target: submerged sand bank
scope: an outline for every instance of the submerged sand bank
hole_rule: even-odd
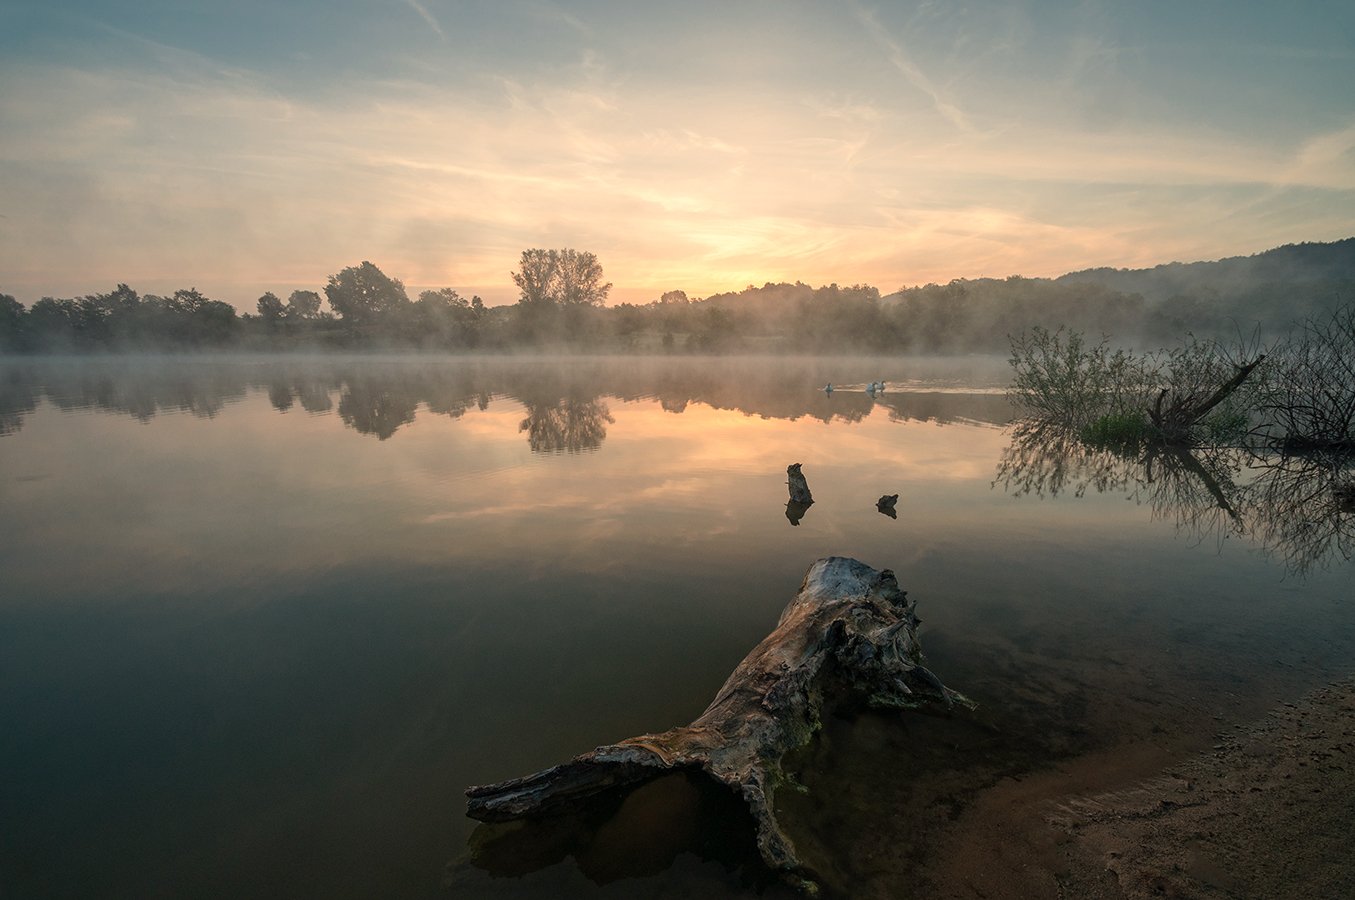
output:
[[[779,799],[801,851],[812,861],[829,900],[894,900],[899,897],[1006,900],[1160,898],[1355,898],[1355,862],[1348,849],[1355,830],[1355,678],[1314,691],[1296,703],[1283,703],[1249,724],[1230,726],[1207,744],[1131,738],[1035,765],[999,751],[1006,737],[967,718],[871,716],[832,720],[800,759],[805,790],[789,787]],[[447,886],[457,897],[794,897],[779,884],[755,890],[703,853],[657,853],[650,866],[640,844],[664,844],[675,804],[663,801],[649,809],[656,819],[633,819],[622,829],[610,825],[568,862],[562,849],[549,856],[560,863],[526,878],[498,878],[466,863],[453,868]]]
[[[935,862],[922,867],[921,897],[1194,898],[1306,898],[1355,896],[1355,860],[1349,849],[1355,829],[1355,678],[1315,691],[1298,702],[1281,704],[1260,720],[1227,729],[1210,749],[1179,764],[1164,766],[1155,777],[1126,780],[1123,787],[1106,790],[1116,771],[1139,771],[1152,760],[1124,749],[1079,758],[1053,772],[995,785],[980,796],[939,838]]]
[[[1299,702],[1282,704],[1260,721],[1230,729],[1211,750],[1132,789],[1071,800],[1049,819],[1070,834],[1070,872],[1060,883],[1068,896],[1333,898],[1355,896],[1355,861],[1349,844],[1355,831],[1355,681],[1344,681],[1313,692]]]

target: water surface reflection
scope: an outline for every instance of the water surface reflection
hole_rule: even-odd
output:
[[[879,897],[913,889],[917,858],[970,786],[1129,742],[1179,749],[1213,726],[1345,669],[1355,655],[1350,566],[1313,567],[1301,581],[1242,540],[1181,539],[1173,512],[1156,518],[1122,497],[1137,489],[1146,501],[1180,474],[1155,463],[1151,481],[1094,459],[1086,469],[1108,489],[1076,497],[1074,465],[1045,447],[1011,445],[1002,365],[960,360],[932,373],[914,361],[509,361],[368,359],[7,361],[0,366],[0,760],[0,871],[16,896],[505,896],[748,896],[757,886],[670,821],[671,844],[635,849],[640,869],[615,868],[630,831],[590,821],[591,839],[529,841],[541,871],[507,877],[515,843],[471,845],[461,790],[538,770],[599,744],[692,721],[744,654],[769,631],[812,560],[837,553],[893,569],[919,604],[930,667],[980,702],[993,732],[899,732],[898,719],[833,724],[805,760],[800,843],[822,869]],[[1304,491],[1276,472],[1270,500],[1222,461],[1199,460],[1259,542],[1279,547],[1294,518],[1276,513],[1273,540],[1255,511]],[[789,528],[785,467],[801,461],[817,502]],[[1173,486],[1230,536],[1234,521],[1197,477]],[[639,821],[704,804],[676,788],[632,809]],[[913,775],[950,765],[918,747],[961,747],[966,769],[926,783]],[[819,386],[887,380],[885,393],[818,390]],[[1011,463],[1012,492],[992,488],[1005,451]],[[1046,487],[1044,503],[1014,495],[1021,479]],[[878,497],[896,494],[896,519],[879,514]]]
[[[1355,457],[1330,454],[1285,455],[1239,447],[1209,446],[1195,447],[1153,446],[1117,451],[1085,445],[1075,433],[1053,424],[1024,422],[1017,425],[999,463],[996,482],[1013,494],[1052,498],[1067,492],[1081,498],[1087,492],[1120,494],[1148,508],[1153,517],[1172,522],[1192,540],[1217,544],[1233,536],[1254,541],[1281,561],[1290,573],[1301,575],[1313,567],[1349,562],[1355,552],[1355,513],[1347,499],[1355,474]]]
[[[283,414],[296,407],[315,415],[336,410],[342,421],[357,432],[386,440],[414,422],[421,407],[429,414],[459,418],[472,408],[484,411],[494,396],[519,401],[528,413],[520,429],[537,452],[582,451],[600,447],[610,420],[606,398],[628,401],[656,398],[664,410],[680,415],[691,402],[768,418],[858,422],[879,407],[898,420],[1006,423],[1011,409],[998,389],[1003,372],[995,359],[890,362],[899,373],[890,392],[840,389],[828,397],[807,389],[824,371],[879,370],[880,361],[776,359],[737,360],[590,358],[564,360],[356,358],[351,359],[118,357],[0,361],[0,420],[6,433],[17,431],[42,398],[65,410],[90,409],[129,414],[142,422],[171,411],[211,418],[252,390],[264,390],[272,407]]]

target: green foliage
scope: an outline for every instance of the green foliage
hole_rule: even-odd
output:
[[[1223,404],[1201,422],[1208,442],[1217,445],[1240,443],[1248,434],[1251,424],[1251,418],[1243,408],[1234,404]]]
[[[1038,328],[1013,340],[1011,361],[1015,374],[1008,396],[1030,416],[1043,422],[1069,428],[1086,443],[1099,447],[1134,448],[1149,440],[1188,444],[1203,438],[1214,444],[1239,441],[1249,430],[1250,385],[1229,385],[1240,370],[1239,354],[1228,354],[1219,343],[1190,336],[1173,349],[1142,354],[1111,349],[1106,339],[1091,347],[1079,333],[1061,329],[1054,333]],[[1220,390],[1232,390],[1220,400]]]
[[[868,285],[855,285],[845,288],[833,284],[818,289],[798,301],[790,321],[790,343],[798,349],[825,351],[847,349],[884,351],[897,348],[893,325],[884,317],[878,289]]]
[[[1106,339],[1095,345],[1088,345],[1080,333],[1062,328],[1053,332],[1037,327],[1011,340],[1011,364],[1015,373],[1009,392],[1010,399],[1028,413],[1049,422],[1080,430],[1105,417],[1125,415],[1144,408],[1149,377],[1144,360],[1119,349],[1111,350]]]
[[[319,315],[322,300],[318,292],[306,290],[294,290],[288,299],[284,313],[284,317],[290,322],[301,322],[315,320]]]
[[[605,302],[612,285],[602,281],[603,269],[594,253],[569,249],[549,249],[532,248],[522,251],[518,271],[510,274],[521,292],[520,303],[527,305],[556,305],[565,307],[586,306],[600,306]]]
[[[1135,411],[1123,411],[1103,415],[1084,427],[1079,432],[1079,437],[1082,442],[1094,447],[1124,450],[1135,450],[1151,439],[1153,431],[1144,413]]]
[[[689,346],[694,350],[701,353],[716,353],[729,350],[738,343],[738,329],[734,327],[732,314],[718,307],[707,307],[702,310],[697,327],[689,338]]]
[[[59,346],[69,346],[75,344],[80,336],[83,317],[81,308],[76,300],[44,297],[34,303],[28,314],[28,324],[30,331],[47,343]]]
[[[143,297],[126,285],[120,284],[110,293],[63,299],[46,297],[36,302],[19,324],[17,346],[23,349],[48,349],[67,350],[157,348],[190,345],[222,344],[234,338],[240,322],[233,306],[208,298],[195,289],[183,289],[166,298],[150,295]]]
[[[347,325],[373,325],[384,319],[400,312],[410,305],[403,283],[388,276],[370,261],[364,261],[358,266],[351,266],[330,277],[325,288],[325,293],[331,307]]]
[[[1188,332],[1179,345],[1152,355],[1149,364],[1157,382],[1174,396],[1202,400],[1234,375],[1234,362],[1218,342],[1199,338]]]
[[[677,352],[986,353],[1011,348],[1018,375],[1011,394],[1033,413],[1070,419],[1078,429],[1129,405],[1148,408],[1159,397],[1188,406],[1227,379],[1234,362],[1211,341],[1191,339],[1170,352],[1132,356],[1083,339],[1086,333],[1138,339],[1158,333],[1173,342],[1192,328],[1235,332],[1311,309],[1333,309],[1339,285],[1355,283],[1355,240],[1291,247],[1243,260],[1159,267],[1152,270],[1091,270],[1055,280],[1023,277],[968,279],[908,288],[886,296],[870,285],[812,287],[801,282],[767,283],[701,298],[666,289],[651,303],[603,306],[611,288],[594,253],[569,249],[525,249],[512,276],[521,293],[517,305],[486,309],[477,297],[468,303],[452,290],[426,291],[412,304],[402,283],[367,261],[334,274],[324,290],[334,314],[323,312],[317,291],[294,290],[284,305],[271,291],[258,298],[258,315],[236,316],[232,308],[189,288],[167,297],[141,296],[123,283],[107,294],[41,299],[28,308],[0,294],[0,345],[16,350],[166,347],[238,341],[259,349],[294,345],[509,349],[520,346],[632,352]],[[1342,365],[1355,356],[1355,341],[1338,321],[1315,316],[1316,325],[1277,355],[1265,386],[1280,429],[1318,441],[1349,433],[1352,412],[1340,387],[1355,380]],[[1285,378],[1312,394],[1326,379],[1338,382],[1313,421],[1300,423]],[[1219,411],[1199,426],[1220,434],[1237,432],[1242,420]],[[1251,385],[1265,374],[1259,369],[1237,394],[1240,409],[1261,409]]]
[[[0,348],[19,346],[21,339],[21,335],[25,322],[25,310],[23,305],[12,296],[7,294],[0,294]]]
[[[1319,451],[1355,452],[1355,303],[1348,303],[1324,317],[1311,318],[1303,322],[1271,351],[1271,363],[1267,376],[1258,387],[1256,404],[1269,436],[1289,449],[1302,452]]]
[[[443,288],[436,291],[424,291],[413,305],[405,323],[406,337],[409,342],[429,347],[450,348],[470,348],[479,345],[483,305],[475,305],[463,298],[453,289]]]
[[[520,303],[524,305],[540,306],[554,302],[553,285],[558,267],[558,251],[550,251],[539,248],[532,248],[522,251],[519,264],[520,271],[512,272],[511,277],[521,292]]]
[[[270,291],[261,296],[256,303],[256,308],[260,317],[270,324],[276,324],[284,317],[285,309],[284,305],[280,298]]]
[[[510,274],[520,291],[520,299],[505,336],[511,344],[562,344],[579,349],[595,346],[603,335],[603,321],[598,314],[613,285],[603,282],[603,269],[595,254],[586,251],[532,248],[522,251],[518,270]]]
[[[886,315],[896,331],[899,343],[917,352],[997,352],[1008,347],[1008,336],[1042,328],[1124,336],[1139,329],[1144,313],[1144,298],[1092,285],[1068,285],[1050,281],[1015,276],[1005,279],[956,279],[944,285],[929,284],[900,291],[896,300],[885,306]]]
[[[1335,242],[1288,245],[1245,257],[1236,257],[1213,262],[1175,263],[1137,270],[1100,268],[1071,273],[1056,279],[1059,284],[1075,288],[1094,288],[1142,296],[1146,304],[1140,327],[1141,333],[1155,341],[1175,341],[1185,332],[1223,337],[1249,331],[1258,324],[1267,334],[1283,335],[1297,318],[1322,319],[1334,312],[1355,287],[1355,238]]]
[[[1109,349],[1106,342],[1088,347],[1078,332],[1036,330],[1013,341],[1012,363],[1015,373],[1009,396],[1036,422],[1065,427],[1087,444],[1110,448],[1138,446],[1147,440],[1173,446],[1261,446],[1284,453],[1348,460],[1355,451],[1355,304],[1347,304],[1324,318],[1307,320],[1286,338],[1264,350],[1255,344],[1230,351],[1217,342],[1191,336],[1170,350],[1136,356]]]

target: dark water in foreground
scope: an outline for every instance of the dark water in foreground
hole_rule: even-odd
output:
[[[814,558],[838,553],[893,570],[919,605],[931,669],[978,701],[1001,738],[945,740],[996,771],[1021,772],[1055,758],[1136,741],[1186,747],[1218,724],[1355,667],[1355,577],[1343,558],[1352,517],[1334,512],[1328,542],[1293,553],[1260,518],[1222,519],[1198,494],[1112,478],[1078,492],[1077,464],[1013,448],[1002,366],[991,361],[458,361],[390,360],[0,361],[0,897],[741,896],[754,890],[718,804],[683,782],[661,782],[592,823],[588,847],[474,836],[463,811],[462,788],[535,771],[604,742],[689,722],[776,618]],[[908,860],[872,869],[834,836],[882,829],[926,837],[925,822],[884,822],[864,786],[929,727],[872,719],[857,727],[833,723],[831,740],[805,754],[807,798],[787,804],[823,869],[846,883],[885,885]],[[785,466],[801,461],[817,501],[794,528],[786,515]],[[900,493],[897,520],[876,512],[876,498]],[[814,773],[836,772],[839,782],[815,795]],[[1073,475],[1053,497],[1047,485],[1034,475]],[[944,765],[924,752],[908,763],[921,773]],[[874,399],[860,385],[881,377],[891,385]],[[827,379],[845,386],[830,397],[817,390]]]

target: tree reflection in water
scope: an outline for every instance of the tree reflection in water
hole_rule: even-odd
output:
[[[294,405],[294,397],[290,383],[283,380],[271,382],[268,389],[269,399],[271,406],[280,412],[287,412]]]
[[[1289,573],[1301,575],[1313,568],[1350,560],[1355,553],[1355,511],[1344,499],[1355,474],[1355,458],[1345,455],[1281,455],[1238,447],[1207,446],[1191,448],[1151,445],[1127,451],[1098,448],[1082,442],[1076,432],[1060,426],[1032,420],[1018,423],[1001,458],[994,483],[1012,494],[1054,497],[1067,493],[1080,498],[1090,489],[1096,493],[1124,492],[1131,500],[1149,506],[1154,517],[1170,521],[1197,540],[1222,540],[1231,535],[1246,536],[1285,564]]]
[[[0,376],[0,436],[16,433],[22,428],[25,414],[30,413],[36,409],[39,393],[37,385],[21,377],[19,373],[11,371]]]
[[[345,424],[359,433],[386,440],[414,421],[422,405],[428,414],[459,418],[474,408],[485,411],[494,397],[518,400],[525,411],[519,430],[537,453],[575,453],[600,449],[614,420],[607,402],[657,400],[663,410],[680,415],[691,403],[767,418],[853,423],[884,411],[891,420],[1006,424],[1011,411],[1004,397],[995,393],[904,391],[873,397],[861,392],[826,396],[816,387],[830,379],[846,383],[863,374],[880,375],[876,360],[805,359],[506,359],[489,357],[443,358],[408,356],[359,359],[335,357],[198,357],[27,358],[0,363],[0,434],[17,432],[42,398],[63,410],[94,409],[131,415],[143,423],[171,409],[209,418],[252,392],[262,392],[272,408],[283,414],[336,412]],[[942,364],[945,384],[957,384],[972,375],[971,362]],[[901,385],[908,383],[907,370],[898,362],[888,373]],[[917,373],[932,379],[931,368]]]
[[[333,407],[330,384],[322,379],[312,378],[301,378],[294,383],[292,388],[303,410],[311,414],[318,414],[330,411]]]
[[[387,440],[402,426],[413,422],[419,400],[411,393],[401,390],[403,386],[388,379],[364,376],[347,380],[339,402],[338,413],[343,422],[362,434],[373,434],[380,440]]]
[[[606,425],[615,422],[606,404],[595,398],[586,400],[566,398],[547,402],[524,401],[528,415],[519,426],[519,432],[527,432],[529,445],[533,452],[554,453],[566,451],[574,453],[599,449],[606,436]]]
[[[1319,455],[1308,456],[1283,456],[1259,462],[1264,474],[1252,486],[1255,506],[1266,514],[1254,517],[1258,538],[1284,560],[1290,571],[1304,572],[1314,564],[1324,564],[1338,559],[1348,561],[1355,555],[1355,478],[1355,458]]]

